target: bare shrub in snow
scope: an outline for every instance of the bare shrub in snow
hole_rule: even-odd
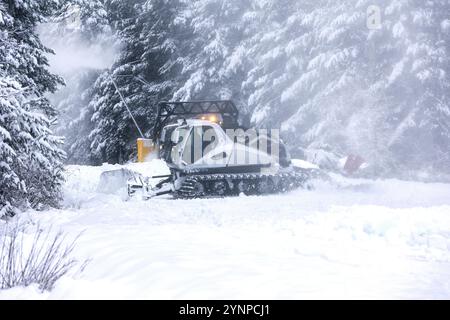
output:
[[[55,282],[67,273],[78,264],[77,260],[71,257],[73,251],[79,236],[67,244],[65,235],[61,232],[54,234],[50,231],[45,231],[37,227],[36,232],[32,240],[25,237],[20,227],[16,226],[10,230],[3,230],[6,232],[0,232],[0,289],[7,289],[18,286],[28,286],[36,283],[41,291],[50,290],[54,287]],[[86,262],[82,264],[82,270],[85,266]]]

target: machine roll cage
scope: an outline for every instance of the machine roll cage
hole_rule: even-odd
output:
[[[223,121],[222,126],[224,129],[233,128],[238,128],[239,126],[238,120],[239,112],[234,103],[229,100],[206,100],[204,101],[189,101],[173,102],[163,101],[158,104],[157,111],[157,115],[152,134],[152,140],[157,141],[163,128],[167,125],[179,119],[188,119],[196,116],[210,114],[221,114]]]

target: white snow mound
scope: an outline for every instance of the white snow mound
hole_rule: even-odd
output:
[[[64,209],[45,212],[28,212],[20,217],[75,235],[84,230],[73,255],[80,260],[93,259],[81,275],[69,274],[59,280],[52,292],[38,293],[35,287],[0,291],[0,299],[30,298],[57,299],[129,299],[241,299],[368,298],[383,299],[450,298],[450,184],[408,182],[396,180],[377,181],[349,179],[335,176],[336,185],[321,183],[313,191],[299,190],[281,195],[192,200],[173,200],[170,196],[144,201],[137,199],[125,202],[120,195],[98,193],[96,190],[102,171],[124,168],[148,175],[164,172],[168,168],[161,162],[120,166],[104,165],[100,167],[71,166],[67,168]]]

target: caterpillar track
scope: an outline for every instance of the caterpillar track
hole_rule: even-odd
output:
[[[210,197],[220,197],[238,195],[242,193],[249,195],[255,195],[279,193],[289,191],[300,187],[309,188],[307,184],[308,178],[308,174],[301,172],[295,172],[291,173],[265,174],[256,173],[236,174],[214,174],[187,176],[182,183],[181,187],[175,192],[175,197],[181,199],[190,199]]]

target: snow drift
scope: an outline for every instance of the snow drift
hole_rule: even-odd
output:
[[[0,292],[0,299],[25,298],[60,299],[126,299],[130,298],[145,299],[236,299],[359,298],[391,299],[398,298],[450,298],[450,186],[445,184],[430,184],[392,180],[352,180],[335,176],[332,183],[317,184],[314,191],[298,190],[288,194],[258,197],[240,197],[220,199],[177,200],[167,197],[145,201],[138,200],[124,201],[120,194],[96,193],[102,171],[123,168],[119,166],[104,165],[100,167],[69,166],[65,188],[65,208],[43,214],[30,211],[21,218],[55,226],[73,235],[85,230],[74,253],[77,259],[92,259],[82,275],[65,275],[56,285],[54,291],[41,293],[34,287],[13,289]],[[124,167],[149,175],[165,169],[159,162],[141,165],[135,164]]]

